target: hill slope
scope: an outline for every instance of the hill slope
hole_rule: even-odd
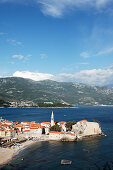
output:
[[[109,105],[113,105],[113,87],[104,87],[94,86],[90,86],[83,84],[77,83],[57,82],[49,80],[41,81],[33,81],[29,79],[18,78],[14,77],[9,77],[11,78],[0,78],[0,99],[7,101],[32,101],[36,103],[43,102],[57,102],[55,103],[62,102],[66,102],[70,104],[77,105],[102,105],[100,104]]]

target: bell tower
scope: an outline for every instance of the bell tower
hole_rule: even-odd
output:
[[[53,112],[52,110],[51,119],[51,127],[55,125],[54,121],[54,117]]]

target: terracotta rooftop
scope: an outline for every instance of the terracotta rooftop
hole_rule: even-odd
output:
[[[30,132],[30,130],[24,130],[24,132]]]
[[[62,132],[50,131],[50,133],[59,134],[65,134],[65,132]]]
[[[41,122],[44,124],[50,124],[50,122]]]
[[[62,121],[57,123],[62,124],[67,123],[64,121]]]

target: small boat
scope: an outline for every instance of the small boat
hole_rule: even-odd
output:
[[[61,160],[61,164],[64,165],[68,165],[72,164],[72,161],[68,160]]]

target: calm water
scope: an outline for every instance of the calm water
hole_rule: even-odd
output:
[[[102,131],[107,134],[107,137],[99,137],[87,139],[77,142],[39,142],[30,146],[19,153],[16,157],[20,158],[24,158],[24,161],[16,160],[11,161],[10,164],[0,168],[0,169],[19,170],[61,170],[85,170],[92,169],[90,170],[97,169],[113,169],[113,107],[81,107],[73,109],[0,109],[0,114],[4,119],[20,121],[30,121],[34,120],[37,122],[50,121],[51,111],[54,110],[55,121],[62,121],[62,120],[66,121],[73,120],[73,119],[78,121],[83,119],[87,119],[89,121],[97,120],[101,122]],[[60,162],[63,159],[68,159],[72,161],[72,165],[61,165]]]

